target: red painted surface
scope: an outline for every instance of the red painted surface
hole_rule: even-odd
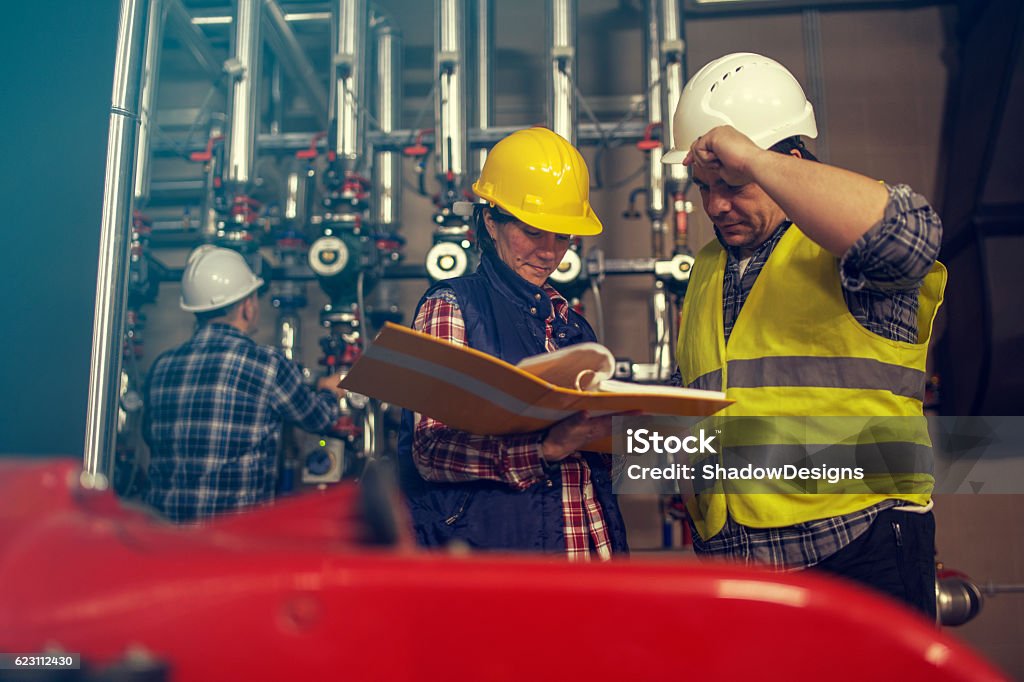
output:
[[[38,651],[56,644],[97,666],[141,647],[169,665],[172,680],[535,680],[796,679],[812,677],[833,680],[995,680],[1004,678],[977,655],[908,611],[858,589],[812,575],[780,575],[734,567],[674,561],[571,565],[557,558],[429,554],[407,545],[379,550],[361,545],[362,523],[354,487],[340,486],[197,527],[177,527],[123,505],[111,494],[80,490],[76,462],[0,461],[0,652]]]

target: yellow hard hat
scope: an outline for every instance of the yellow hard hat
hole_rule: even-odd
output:
[[[499,141],[489,153],[479,178],[472,186],[476,194],[532,227],[550,232],[586,236],[600,234],[604,228],[589,204],[589,172],[581,153],[566,140],[549,129],[536,127],[515,132]]]

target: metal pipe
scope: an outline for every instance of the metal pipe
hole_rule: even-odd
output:
[[[435,0],[435,77],[439,79],[435,100],[435,152],[439,177],[448,194],[444,199],[444,204],[455,200],[468,166],[466,78],[465,80],[465,0]]]
[[[225,65],[233,80],[229,89],[228,104],[229,117],[224,178],[227,183],[236,187],[242,187],[250,181],[254,167],[257,119],[257,95],[262,47],[260,36],[261,0],[235,0],[236,18],[232,25],[231,57]]]
[[[607,126],[600,128],[593,123],[582,121],[577,125],[577,142],[579,146],[606,144],[609,139],[624,142],[636,142],[644,138],[646,124],[641,119],[616,124],[614,130],[609,130]],[[257,137],[260,149],[267,152],[292,152],[309,148],[311,138],[316,131],[289,132],[278,135],[260,133]],[[378,150],[400,151],[409,145],[409,140],[417,136],[418,130],[398,129],[386,134],[377,131],[367,132],[366,143]],[[470,147],[491,146],[515,131],[522,129],[522,125],[492,126],[486,130],[468,130],[468,143]],[[155,154],[168,157],[180,155],[182,149],[165,142],[154,141],[153,150]],[[197,140],[184,147],[189,151],[201,151],[205,144]],[[422,137],[422,143],[429,146],[434,143],[434,132],[427,132]]]
[[[475,127],[479,130],[488,130],[493,123],[492,62],[492,54],[494,42],[494,15],[493,0],[474,0],[472,7],[474,14],[473,18],[475,45],[475,54],[472,62],[475,67],[475,91],[473,99],[475,106]],[[473,177],[478,177],[485,163],[489,150],[485,146],[472,151],[473,166],[471,170]]]
[[[167,15],[167,26],[185,46],[200,67],[212,81],[219,81],[223,74],[223,62],[215,56],[214,49],[200,28],[194,23],[193,19],[180,0],[165,0]]]
[[[644,4],[645,14],[645,30],[643,35],[645,66],[645,90],[648,130],[653,130],[654,125],[661,125],[662,139],[666,140],[670,128],[666,120],[669,116],[664,96],[665,90],[662,45],[663,28],[662,23],[666,10],[665,5],[678,5],[677,0],[646,0]],[[664,281],[656,280],[651,295],[651,321],[652,325],[651,350],[657,380],[664,381],[670,377],[673,364],[672,341],[672,313]],[[666,226],[665,221],[666,205],[665,166],[662,162],[664,144],[651,147],[648,153],[647,184],[647,213],[652,229],[652,251],[655,259],[664,257],[666,239]]]
[[[546,0],[549,19],[547,29],[550,62],[547,81],[547,98],[550,116],[551,129],[575,145],[576,141],[576,102],[574,78],[576,50],[578,5],[576,0]]]
[[[283,92],[281,58],[275,54],[275,58],[272,61],[270,69],[269,84],[269,125],[268,132],[274,135],[281,134],[283,125]]]
[[[297,168],[288,173],[286,181],[287,185],[285,207],[283,218],[289,226],[298,231],[304,230],[310,216],[313,189],[311,186],[314,172],[312,168]]]
[[[127,296],[131,218],[133,160],[142,55],[148,6],[147,0],[121,0],[110,119],[109,126],[92,342],[83,468],[81,483],[86,488],[104,489],[108,487],[116,444],[117,400],[121,367],[123,327]]]
[[[166,10],[163,0],[149,0],[148,12],[140,91],[139,110],[139,121],[136,142],[134,197],[136,206],[140,206],[148,201],[150,190],[150,127],[152,115],[155,111],[156,91],[159,80],[159,69]]]
[[[645,0],[645,30],[643,36],[644,55],[645,63],[644,79],[648,129],[657,124],[663,124],[665,111],[662,100],[662,75],[660,41],[660,9],[659,5],[665,0]],[[662,162],[663,146],[659,145],[650,149],[648,153],[647,182],[647,214],[652,224],[652,245],[653,255],[657,258],[664,256],[665,230],[665,167]]]
[[[326,128],[328,124],[327,114],[329,102],[327,93],[317,78],[316,71],[289,25],[281,8],[275,0],[264,0],[263,22],[268,43],[291,78],[296,81],[302,90],[303,95],[308,99],[319,125]]]
[[[662,139],[665,144],[672,144],[674,129],[673,116],[684,86],[686,75],[684,21],[678,0],[656,0],[660,6],[660,48],[663,71],[661,75],[661,109],[663,113],[662,128]],[[670,192],[681,191],[688,181],[688,168],[681,164],[673,164],[665,169]]]
[[[377,122],[382,133],[392,133],[400,122],[402,107],[401,75],[402,33],[388,21],[383,21],[376,27],[377,69]],[[400,224],[402,192],[402,155],[395,151],[380,151],[375,154],[373,170],[374,180],[374,221],[380,232],[389,232],[397,229]]]
[[[652,293],[651,304],[651,314],[653,326],[653,337],[651,345],[653,360],[659,381],[665,381],[670,378],[673,370],[674,363],[672,327],[672,310],[664,282],[656,279]]]
[[[325,11],[311,11],[307,12],[284,12],[284,19],[290,23],[311,22],[326,22],[330,21],[332,17],[331,12]],[[228,15],[208,15],[194,17],[191,22],[197,25],[227,25],[233,23],[233,18]]]
[[[300,363],[301,347],[301,319],[297,311],[292,308],[281,308],[276,322],[276,335],[278,346],[289,360]]]
[[[346,169],[355,169],[363,153],[364,129],[360,108],[365,100],[365,60],[364,37],[368,29],[368,13],[366,0],[338,0],[332,30],[332,52],[333,56],[330,100],[331,106],[330,117],[334,128],[332,138],[335,153]]]

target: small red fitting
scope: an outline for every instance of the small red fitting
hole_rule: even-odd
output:
[[[194,152],[190,154],[190,160],[196,162],[204,162],[212,160],[212,151],[215,143],[224,139],[223,135],[210,137],[203,152]]]
[[[310,146],[307,148],[296,152],[295,157],[299,159],[312,159],[316,158],[319,152],[318,149],[318,142],[327,136],[327,131],[322,131],[313,135],[311,139]]]
[[[661,122],[652,122],[645,127],[644,136],[641,140],[636,143],[636,147],[642,151],[649,151],[661,147],[661,141],[653,138],[653,131],[661,127]]]
[[[418,131],[414,144],[404,148],[403,154],[407,156],[419,157],[424,156],[429,152],[429,149],[421,142],[424,135],[433,131],[431,128],[425,128]]]

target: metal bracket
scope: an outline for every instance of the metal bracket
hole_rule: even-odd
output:
[[[247,70],[245,65],[237,59],[232,57],[226,60],[223,64],[223,70],[232,80],[240,80],[244,78]]]

